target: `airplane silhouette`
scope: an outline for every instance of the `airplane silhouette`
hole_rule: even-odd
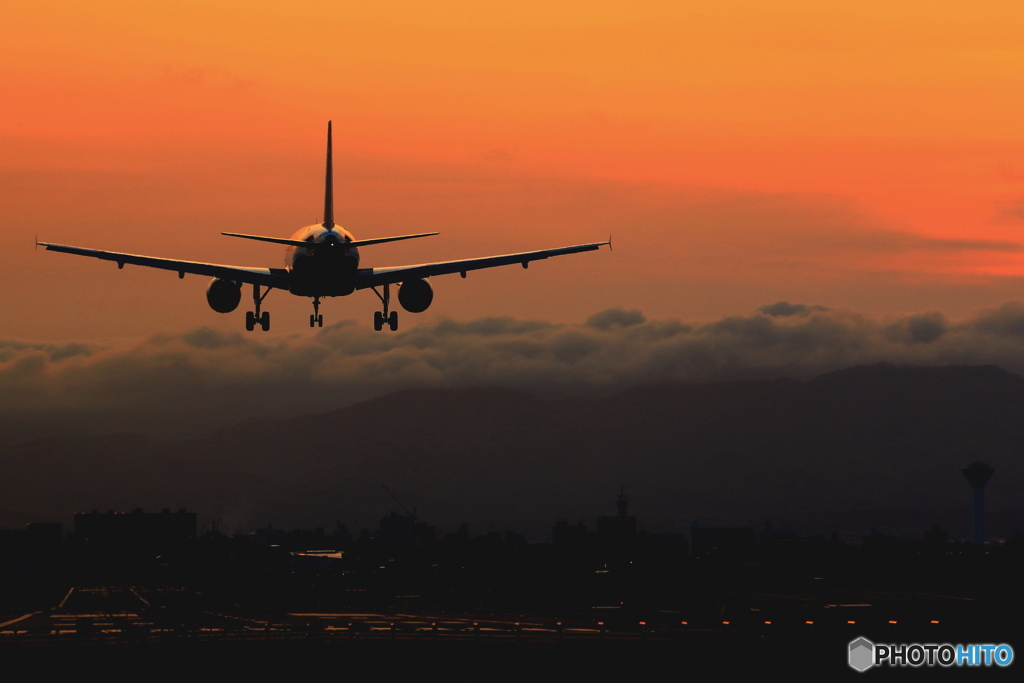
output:
[[[242,284],[252,284],[254,310],[246,312],[246,329],[252,331],[258,324],[264,332],[270,329],[270,312],[261,311],[262,302],[271,289],[284,289],[294,295],[313,298],[313,312],[310,316],[310,326],[323,327],[323,317],[319,312],[321,297],[348,296],[356,290],[371,289],[382,302],[382,310],[374,313],[374,327],[378,332],[386,325],[394,332],[398,327],[398,311],[390,311],[390,286],[399,282],[398,301],[406,311],[417,313],[425,311],[433,301],[433,291],[426,278],[459,272],[464,279],[468,271],[514,264],[527,268],[530,262],[555,256],[596,250],[610,241],[489,257],[382,268],[360,268],[358,247],[436,235],[436,232],[356,240],[350,232],[334,223],[332,141],[331,122],[328,122],[324,222],[302,228],[289,238],[280,238],[232,233],[223,235],[286,245],[285,268],[244,267],[160,258],[39,242],[47,250],[91,257],[116,262],[121,269],[127,264],[177,271],[181,279],[186,273],[214,277],[206,292],[208,304],[215,312],[228,313],[236,310],[241,299]]]

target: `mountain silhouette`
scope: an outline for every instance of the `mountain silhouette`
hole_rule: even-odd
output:
[[[228,532],[263,526],[331,526],[336,519],[352,528],[375,528],[377,520],[396,505],[383,484],[428,523],[453,526],[464,520],[479,532],[501,524],[543,535],[556,519],[587,519],[612,513],[615,494],[624,485],[643,528],[682,531],[695,518],[704,524],[786,523],[801,532],[864,535],[874,528],[892,533],[918,533],[936,524],[965,539],[970,529],[970,491],[959,470],[978,457],[997,470],[986,492],[991,535],[1008,534],[1023,523],[1024,509],[1015,495],[1024,480],[1024,380],[993,366],[905,367],[877,365],[839,370],[805,382],[787,379],[690,385],[670,384],[636,387],[612,396],[548,399],[500,388],[426,389],[404,391],[334,411],[291,418],[253,420],[195,438],[172,440],[128,435],[23,437],[0,447],[5,474],[0,484],[0,524],[8,526],[42,520],[68,521],[72,513],[89,509],[188,508]]]

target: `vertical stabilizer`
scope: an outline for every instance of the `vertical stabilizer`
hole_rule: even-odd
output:
[[[333,174],[332,151],[332,125],[330,120],[328,123],[327,146],[326,174],[325,191],[325,201],[323,227],[330,229],[334,228],[333,211]]]

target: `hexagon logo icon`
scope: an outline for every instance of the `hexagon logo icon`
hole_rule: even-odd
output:
[[[874,665],[874,644],[865,638],[861,637],[849,643],[848,662],[850,667],[860,672],[862,672]]]

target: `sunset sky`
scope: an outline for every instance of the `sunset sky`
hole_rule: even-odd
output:
[[[1022,298],[1024,285],[1024,5],[1017,2],[775,0],[771,2],[382,2],[41,2],[7,5],[0,30],[0,222],[1,339],[48,340],[131,338],[198,328],[243,332],[244,305],[228,316],[211,312],[204,299],[207,280],[33,250],[33,240],[237,265],[280,266],[284,248],[221,237],[221,230],[286,237],[321,216],[325,122],[335,121],[336,220],[361,238],[439,230],[437,238],[362,249],[363,265],[399,265],[615,239],[613,250],[434,281],[435,305],[421,316],[403,315],[403,327],[494,315],[575,324],[606,308],[639,309],[649,318],[709,321],[784,300],[881,316],[937,311],[960,318]],[[273,333],[308,334],[309,301],[273,291],[264,304],[274,317]],[[323,305],[326,325],[350,318],[369,327],[377,298],[364,292]]]

